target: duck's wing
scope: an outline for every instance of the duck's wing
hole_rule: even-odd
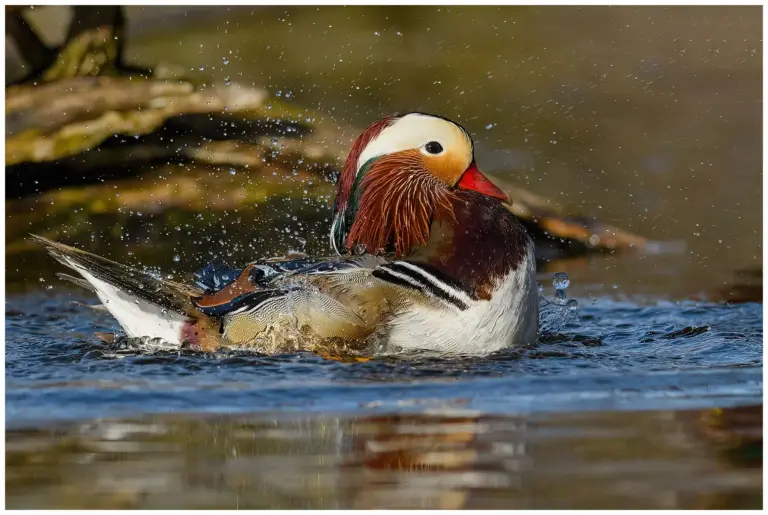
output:
[[[245,307],[252,309],[262,301],[279,296],[287,290],[294,289],[294,284],[310,276],[354,269],[359,269],[366,266],[366,260],[358,258],[348,259],[339,258],[311,260],[305,257],[280,260],[275,259],[254,261],[243,268],[234,268],[220,261],[211,263],[194,274],[195,284],[205,293],[194,300],[197,308],[205,314],[214,317],[221,317]]]
[[[285,334],[279,335],[281,328],[298,335],[360,342],[379,329],[386,331],[389,322],[398,314],[414,309],[462,311],[475,301],[428,265],[403,261],[392,261],[379,257],[365,255],[352,258],[338,258],[322,261],[281,274],[268,281],[254,281],[250,279],[252,267],[240,272],[238,279],[218,292],[202,298],[197,304],[200,310],[222,318],[222,333],[228,345],[246,345],[272,331],[278,333],[277,339],[285,339]]]
[[[206,289],[206,294],[195,300],[196,307],[205,314],[222,320],[222,332],[225,342],[230,345],[243,345],[263,336],[265,332],[276,327],[290,327],[302,334],[312,335],[322,339],[335,338],[346,340],[359,340],[374,331],[399,300],[396,290],[400,287],[377,278],[374,273],[378,266],[387,263],[386,258],[364,255],[348,258],[335,258],[298,266],[291,262],[255,262],[242,269],[234,269],[221,265],[211,265],[196,275],[198,286]]]

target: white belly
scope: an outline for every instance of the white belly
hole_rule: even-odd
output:
[[[493,294],[491,301],[475,301],[467,310],[431,309],[410,310],[397,316],[392,320],[388,337],[389,344],[408,349],[421,349],[466,354],[485,354],[505,348],[534,342],[537,336],[539,299],[535,276],[535,259],[532,245],[525,259],[517,269],[509,275]]]

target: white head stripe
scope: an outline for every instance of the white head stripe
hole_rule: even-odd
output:
[[[472,158],[472,147],[471,140],[463,129],[448,120],[420,113],[412,113],[399,118],[391,125],[386,128],[368,144],[358,158],[356,169],[359,173],[361,166],[371,159],[380,156],[397,152],[419,148],[431,141],[437,141],[446,149],[466,149],[468,164]]]

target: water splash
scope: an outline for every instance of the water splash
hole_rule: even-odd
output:
[[[577,316],[576,311],[579,305],[578,300],[574,298],[568,298],[567,294],[567,290],[570,285],[570,280],[568,274],[564,272],[556,272],[552,274],[552,284],[555,289],[553,300],[549,300],[544,296],[542,286],[539,284],[540,312],[540,331],[542,334],[549,333],[556,333],[570,323],[574,322]]]
[[[568,274],[564,272],[557,272],[552,274],[552,283],[556,290],[561,291],[565,291],[570,285],[570,280]]]
[[[568,274],[565,272],[556,272],[552,274],[552,284],[555,289],[554,297],[554,301],[548,300],[543,294],[543,287],[539,285],[540,300],[542,301],[542,305],[551,305],[559,307],[564,307],[574,311],[578,306],[578,300],[574,299],[568,299],[567,294],[567,290],[570,285],[570,280]]]

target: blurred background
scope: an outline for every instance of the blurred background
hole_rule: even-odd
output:
[[[226,7],[108,6],[104,7],[6,7],[6,504],[15,508],[753,508],[762,506],[762,7],[655,7]],[[168,278],[184,279],[214,257],[236,264],[293,251],[326,255],[334,181],[352,142],[362,129],[382,116],[413,110],[437,113],[462,123],[474,137],[478,166],[511,193],[518,214],[536,240],[539,280],[545,297],[552,298],[552,272],[567,272],[579,309],[567,312],[545,301],[538,344],[485,357],[386,356],[363,363],[334,362],[309,353],[269,356],[224,351],[214,356],[177,352],[144,353],[122,340],[110,348],[93,335],[116,330],[114,318],[82,307],[96,299],[54,277],[61,268],[26,238],[35,232]]]
[[[507,183],[520,186],[566,208],[566,212],[598,220],[667,245],[652,247],[675,255],[658,257],[651,263],[601,261],[584,279],[621,287],[625,293],[648,290],[684,297],[733,283],[735,272],[749,271],[738,280],[761,275],[761,141],[761,20],[759,7],[260,7],[125,7],[120,22],[120,65],[146,67],[158,75],[173,73],[195,83],[241,85],[264,94],[275,118],[312,112],[298,121],[327,128],[319,142],[336,169],[358,131],[383,115],[414,110],[438,113],[461,122],[474,136],[479,166]],[[56,47],[71,33],[72,10],[63,6],[26,10],[25,17],[48,46]],[[84,159],[59,162],[45,173],[89,183],[106,180],[127,157],[123,154],[102,158],[95,170],[85,173]],[[47,222],[36,225],[18,216],[19,231],[9,231],[12,240],[32,229],[42,231],[65,224],[49,201],[68,211],[89,207],[46,197]],[[44,168],[25,166],[22,158],[8,175],[9,193],[27,197],[44,189],[29,179]],[[127,154],[143,165],[127,175],[143,174],[147,188],[163,180],[160,166],[170,161],[169,156],[142,160],[139,149]],[[7,79],[21,82],[32,70],[7,33]],[[189,123],[201,136],[181,146],[187,149],[209,135],[210,127]],[[11,204],[9,216],[29,210],[29,199],[18,208]],[[309,247],[327,252],[324,239],[319,245],[309,234]],[[112,13],[103,12],[96,25],[111,23]],[[90,28],[86,14],[74,27]],[[327,217],[318,221],[317,230],[322,234]],[[68,220],[72,233],[82,220]],[[249,176],[268,175],[252,167]],[[279,253],[297,242],[284,241]],[[287,165],[294,170],[305,168],[293,161]],[[584,262],[569,271],[590,269]],[[219,174],[221,189],[230,189]]]

